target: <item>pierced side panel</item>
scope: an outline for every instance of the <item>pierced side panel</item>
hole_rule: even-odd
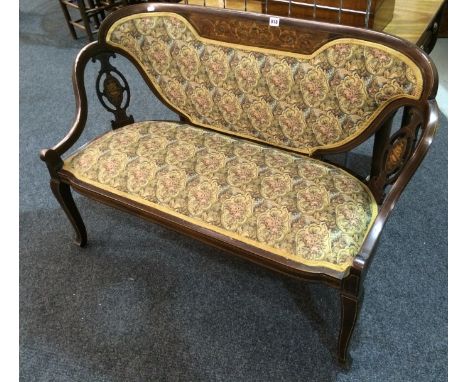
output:
[[[98,98],[100,102],[106,110],[114,114],[115,120],[111,121],[112,129],[116,129],[129,124],[134,123],[134,119],[132,115],[127,115],[126,111],[129,105],[130,99],[130,89],[127,81],[121,72],[119,71],[109,62],[111,57],[115,58],[115,54],[111,53],[103,53],[95,57],[94,61],[99,60],[102,65],[96,80],[96,90]]]
[[[416,149],[422,135],[425,118],[423,110],[414,106],[407,106],[404,110],[401,128],[391,135],[391,119],[387,123],[376,135],[371,175],[368,184],[376,199],[380,204],[384,200],[386,187],[396,182],[408,161]]]

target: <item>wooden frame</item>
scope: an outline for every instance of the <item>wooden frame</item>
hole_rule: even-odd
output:
[[[97,42],[90,43],[79,54],[75,62],[72,79],[77,105],[75,122],[67,135],[57,144],[49,149],[42,150],[40,157],[47,165],[51,178],[51,189],[67,215],[76,233],[76,244],[85,247],[87,240],[86,229],[72,198],[70,187],[82,194],[103,203],[148,219],[271,269],[304,280],[324,283],[339,290],[341,301],[341,322],[338,346],[338,360],[346,362],[349,342],[355,325],[361,300],[363,279],[373,257],[379,237],[384,225],[402,192],[426,154],[431,143],[438,125],[438,108],[434,99],[438,86],[437,73],[431,61],[423,51],[411,44],[395,37],[374,31],[339,25],[285,18],[281,18],[281,28],[274,28],[267,34],[249,32],[249,28],[258,32],[268,28],[269,17],[261,14],[192,6],[165,4],[140,4],[124,8],[110,15],[102,25]],[[316,270],[312,272],[308,267],[195,225],[149,207],[86,184],[62,169],[63,163],[61,157],[78,139],[85,127],[88,109],[84,80],[84,70],[89,61],[100,60],[102,72],[121,74],[109,63],[109,58],[117,53],[125,57],[134,64],[156,96],[164,103],[144,71],[132,57],[122,50],[106,44],[106,34],[113,23],[123,17],[147,11],[153,11],[175,12],[188,19],[202,36],[218,40],[303,53],[309,53],[329,41],[346,36],[382,43],[403,53],[417,63],[423,75],[424,86],[420,100],[398,99],[390,103],[360,136],[340,147],[315,152],[314,156],[321,157],[325,154],[349,151],[373,135],[375,139],[371,170],[367,184],[380,204],[378,215],[360,251],[345,277],[334,277]],[[115,107],[113,129],[133,122],[133,118],[125,113],[128,102],[124,105],[111,101],[112,94],[104,89],[100,98],[102,103],[104,96]],[[402,128],[392,135],[390,129],[393,116],[397,110],[405,107]],[[238,33],[228,33],[220,27],[220,22],[238,29]],[[130,92],[128,86],[119,90],[127,93],[130,98]],[[290,37],[282,40],[281,33]],[[403,140],[405,150],[399,149]]]

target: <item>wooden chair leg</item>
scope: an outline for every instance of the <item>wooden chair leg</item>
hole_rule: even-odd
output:
[[[80,214],[73,199],[69,185],[54,179],[51,179],[50,186],[54,195],[60,204],[66,214],[74,229],[76,234],[75,243],[81,247],[85,246],[87,242],[87,234],[85,226]]]
[[[84,26],[90,42],[94,41],[94,39],[88,15],[86,11],[86,7],[84,1],[85,0],[78,0],[77,2],[82,20]]]
[[[67,25],[73,38],[76,40],[77,39],[77,35],[74,27],[71,23],[71,16],[66,5],[61,2],[63,1],[59,1],[59,3],[61,7],[67,23]]]
[[[99,28],[101,24],[99,18],[99,14],[95,13],[92,16],[96,29],[100,29]],[[99,5],[99,0],[98,1],[94,0],[88,0],[88,3],[91,9],[95,9]],[[100,12],[101,14],[104,12]]]
[[[338,345],[338,358],[341,363],[346,363],[347,359],[348,351],[348,346],[353,333],[358,314],[360,302],[358,298],[341,293],[341,322],[339,338]]]

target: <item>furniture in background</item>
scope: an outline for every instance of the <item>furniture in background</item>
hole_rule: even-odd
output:
[[[63,12],[65,19],[71,34],[74,39],[78,39],[75,27],[85,31],[89,41],[94,41],[94,35],[98,30],[102,21],[103,21],[107,14],[122,6],[128,5],[133,3],[137,3],[139,1],[125,0],[59,0],[59,3]],[[72,17],[76,14],[78,18]]]
[[[441,38],[448,38],[448,0],[444,5],[441,14],[440,27],[439,25],[438,37]]]
[[[95,200],[158,223],[266,267],[306,281],[320,282],[337,289],[341,300],[341,314],[339,318],[338,359],[344,363],[362,299],[362,284],[384,225],[401,194],[427,153],[438,125],[437,90],[437,72],[430,58],[421,50],[406,41],[367,29],[283,17],[278,27],[270,27],[268,15],[204,7],[158,4],[150,9],[143,4],[120,9],[107,17],[99,30],[98,41],[89,44],[78,54],[72,79],[77,103],[76,119],[69,133],[56,145],[39,154],[49,170],[51,189],[74,228],[78,245],[86,246],[87,230],[72,197],[71,188]],[[130,106],[130,85],[113,61],[117,54],[128,59],[118,62],[134,64],[154,94],[180,117],[180,121],[136,121],[127,111]],[[100,68],[95,85],[98,98],[105,109],[113,114],[112,131],[97,137],[68,157],[62,158],[78,140],[87,124],[88,108],[84,72],[89,62],[100,62]],[[349,152],[373,137],[373,150],[365,174],[358,175],[353,168],[341,167],[329,163],[326,155]],[[393,116],[404,108],[401,126],[392,131]]]
[[[430,53],[434,47],[437,40],[439,28],[443,19],[444,11],[448,5],[448,0],[395,0],[395,6],[393,19],[390,22],[382,31],[400,37],[417,45],[427,53]]]
[[[318,21],[324,21],[359,27],[367,27],[376,30],[381,30],[392,20],[395,0],[296,0],[292,1],[286,0],[262,0],[262,13],[299,18],[304,19],[314,19]]]
[[[366,27],[392,34],[412,42],[420,47],[428,53],[431,52],[436,42],[440,26],[443,21],[442,17],[446,12],[448,1],[444,0],[322,0],[262,0],[262,12],[270,14],[300,18],[313,19],[361,27]]]

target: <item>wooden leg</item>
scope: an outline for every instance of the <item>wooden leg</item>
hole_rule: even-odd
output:
[[[60,204],[66,214],[74,229],[76,234],[75,243],[81,247],[85,246],[87,242],[87,234],[85,226],[80,214],[73,199],[69,185],[54,179],[51,179],[50,186],[54,195]]]
[[[95,27],[98,30],[101,24],[100,23],[99,17],[97,13],[93,13],[93,15],[92,17],[94,21]],[[99,5],[99,0],[88,0],[88,3],[91,9],[95,9]],[[102,10],[101,14],[105,13]]]
[[[69,12],[67,6],[60,1],[59,2],[59,3],[61,7],[67,23],[67,25],[73,38],[76,40],[77,39],[77,35],[74,27],[71,23],[71,17]]]
[[[84,26],[90,42],[94,41],[94,39],[88,15],[86,11],[86,7],[84,1],[85,0],[78,0],[77,2],[82,20]]]
[[[348,352],[348,346],[354,329],[358,314],[359,304],[359,299],[353,296],[346,295],[342,293],[341,296],[341,323],[338,346],[338,355],[340,363],[346,363]]]

